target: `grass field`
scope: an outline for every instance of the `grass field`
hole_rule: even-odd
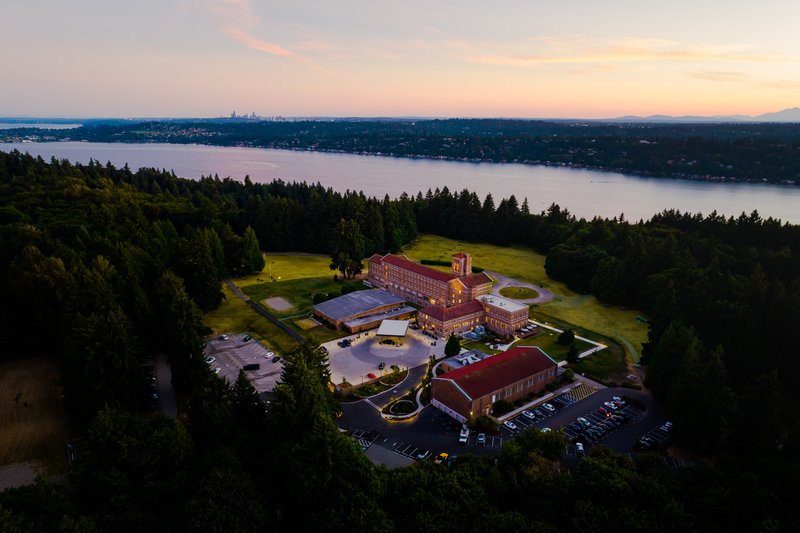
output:
[[[501,295],[510,298],[523,300],[530,299],[538,298],[540,295],[536,290],[525,287],[518,287],[510,286],[503,288],[499,291]]]
[[[289,255],[265,253],[265,267],[263,271],[257,274],[236,278],[236,285],[241,288],[269,282],[271,274],[273,282],[280,282],[304,278],[319,278],[323,277],[332,279],[334,272],[328,268],[331,261],[330,257],[304,254]]]
[[[284,281],[252,284],[245,286],[241,286],[238,279],[234,280],[243,292],[255,301],[262,302],[267,298],[279,296],[284,298],[293,305],[293,308],[286,311],[280,311],[269,309],[272,313],[281,318],[306,314],[312,312],[313,302],[313,295],[317,293],[325,293],[331,296],[339,296],[343,287],[350,287],[357,290],[367,288],[359,281],[333,281],[332,275],[324,277],[297,278]],[[304,258],[297,258],[301,264]]]
[[[528,248],[518,246],[502,247],[488,244],[463,242],[430,235],[423,235],[403,250],[410,259],[423,259],[446,260],[456,251],[466,251],[472,254],[474,265],[490,269],[511,277],[532,283],[548,289],[555,294],[554,301],[534,307],[534,317],[550,321],[558,320],[579,327],[591,339],[590,331],[612,339],[623,345],[633,361],[638,362],[642,344],[647,339],[648,327],[636,320],[637,311],[604,306],[594,296],[574,293],[562,283],[550,279],[544,269],[545,257]]]
[[[275,316],[313,342],[320,343],[342,337],[345,333],[321,326],[305,330],[295,322],[311,312],[314,293],[325,293],[337,297],[344,286],[360,289],[366,288],[360,281],[333,281],[334,272],[329,269],[330,258],[304,254],[292,255],[278,255],[266,254],[266,265],[263,272],[233,279],[237,286],[254,301],[259,302],[271,297],[284,297],[294,308],[284,311],[270,310]],[[226,298],[220,308],[204,315],[204,323],[213,329],[215,333],[249,331],[281,353],[285,353],[296,346],[297,342],[275,325],[255,312],[225,286],[222,287]]]
[[[214,334],[228,333],[249,332],[267,344],[281,353],[286,353],[297,345],[296,341],[274,324],[251,309],[248,305],[229,290],[227,286],[223,284],[223,290],[225,298],[219,308],[204,315],[203,320],[206,325],[214,330]]]
[[[65,440],[68,436],[67,418],[62,406],[58,364],[55,360],[42,357],[0,362],[0,465],[28,461],[40,464],[40,474],[49,475],[64,472],[67,467],[65,451]],[[18,392],[22,394],[18,404],[14,399]]]
[[[521,346],[536,346],[540,348],[552,358],[556,361],[561,361],[566,360],[569,346],[565,346],[558,343],[558,334],[549,330],[544,329],[541,334],[523,339],[514,344],[514,347]],[[576,339],[575,343],[579,354],[594,347],[593,345]]]

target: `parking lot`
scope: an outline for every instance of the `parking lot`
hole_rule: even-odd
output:
[[[610,397],[605,401],[580,402],[591,394],[576,389],[565,393],[527,411],[529,415],[521,413],[508,420],[517,428],[511,429],[505,425],[501,426],[501,433],[508,438],[512,438],[516,434],[530,428],[562,430],[569,442],[565,451],[566,455],[581,455],[588,454],[591,447],[600,444],[607,444],[617,449],[620,434],[634,434],[630,426],[640,419],[643,413],[630,404],[614,405],[614,400]],[[583,447],[583,453],[575,446],[579,441]],[[650,432],[657,435],[661,432],[658,428]],[[548,403],[554,410],[546,409]],[[626,446],[626,452],[631,446]]]
[[[214,358],[208,363],[210,368],[226,379],[231,383],[235,382],[241,369],[247,365],[258,365],[258,369],[244,371],[258,393],[272,391],[280,377],[283,366],[283,360],[273,362],[274,357],[278,356],[254,339],[244,340],[249,336],[245,333],[221,335],[207,341],[205,351],[206,358]]]

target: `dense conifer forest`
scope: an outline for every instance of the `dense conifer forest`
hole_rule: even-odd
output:
[[[751,213],[731,218],[666,211],[644,221],[577,219],[559,205],[531,214],[526,199],[483,197],[464,191],[434,190],[395,199],[373,199],[357,192],[339,193],[315,184],[277,182],[258,184],[209,177],[196,181],[180,179],[169,172],[37,159],[17,153],[0,153],[0,329],[4,342],[3,358],[49,354],[60,359],[65,405],[80,435],[79,456],[64,487],[45,482],[0,493],[0,531],[308,531],[353,529],[359,531],[787,531],[795,528],[800,507],[797,403],[793,383],[800,365],[794,327],[800,322],[800,228]],[[547,254],[547,274],[613,305],[637,306],[649,319],[651,331],[644,355],[648,387],[674,420],[676,443],[702,458],[696,467],[669,470],[657,456],[642,454],[632,461],[600,447],[571,470],[559,463],[565,445],[561,434],[530,432],[506,444],[497,456],[461,457],[450,468],[430,463],[391,471],[375,467],[337,429],[325,355],[309,344],[290,354],[272,406],[267,412],[243,373],[233,386],[215,377],[204,363],[201,311],[221,304],[220,278],[263,269],[260,249],[338,254],[355,238],[365,255],[397,251],[421,232],[501,245],[522,244]],[[166,354],[185,408],[178,421],[141,414],[141,363],[154,352]]]

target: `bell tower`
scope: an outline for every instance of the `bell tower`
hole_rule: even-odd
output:
[[[461,252],[453,255],[451,265],[451,272],[458,277],[470,275],[472,271],[471,255]]]

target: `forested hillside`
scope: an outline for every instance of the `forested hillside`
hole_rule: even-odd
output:
[[[316,185],[276,182],[261,185],[209,178],[191,182],[162,171],[118,169],[98,164],[78,165],[0,152],[0,330],[4,339],[3,357],[49,354],[60,360],[66,404],[80,434],[79,457],[66,488],[45,483],[0,493],[0,531],[305,531],[354,529],[384,531],[779,531],[793,529],[800,508],[797,407],[792,390],[798,367],[794,327],[800,320],[800,228],[750,214],[731,218],[664,212],[647,221],[579,220],[554,204],[545,213],[529,213],[527,202],[436,190],[396,199],[372,199],[356,192],[342,194]],[[273,405],[267,413],[244,375],[232,386],[214,376],[203,362],[201,310],[220,305],[220,277],[263,269],[259,248],[333,253],[339,245],[334,230],[344,220],[364,242],[364,253],[395,251],[422,232],[469,240],[528,245],[547,254],[548,274],[614,305],[638,306],[651,322],[651,333],[645,356],[648,385],[674,418],[677,443],[710,459],[694,469],[668,470],[659,459],[645,454],[632,461],[600,449],[569,472],[559,464],[564,445],[561,435],[530,432],[506,445],[497,457],[461,458],[451,467],[428,464],[392,471],[377,469],[337,430],[325,356],[308,344],[290,355]],[[143,414],[139,399],[142,361],[153,352],[167,353],[184,406],[179,421]]]

